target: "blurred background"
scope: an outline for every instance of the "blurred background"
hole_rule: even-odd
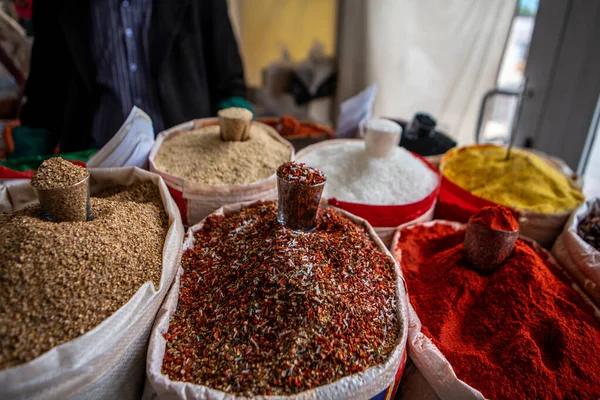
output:
[[[374,86],[374,97],[364,99],[362,106],[369,108],[372,115],[388,117],[406,123],[419,111],[436,118],[437,128],[462,145],[478,142],[507,143],[514,123],[516,145],[538,149],[563,159],[578,173],[600,180],[600,140],[596,140],[599,115],[600,71],[600,2],[567,0],[377,0],[228,0],[229,13],[243,58],[249,99],[258,117],[277,117],[285,115],[334,128],[338,125],[343,102]],[[3,0],[3,11],[0,15],[0,116],[3,126],[18,117],[34,31],[30,23],[30,2],[26,0]],[[518,99],[526,76],[527,82],[521,116],[515,122]]]

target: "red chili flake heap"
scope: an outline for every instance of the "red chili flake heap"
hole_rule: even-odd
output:
[[[279,167],[277,171],[277,176],[287,182],[296,182],[307,185],[317,185],[326,181],[326,176],[319,170],[302,163],[290,162],[286,162]]]
[[[364,229],[339,212],[329,208],[319,211],[317,229],[310,233],[294,231],[277,222],[277,202],[259,202],[227,216],[212,216],[207,219],[203,228],[195,233],[196,246],[183,254],[182,263],[184,270],[177,309],[171,318],[162,370],[172,380],[189,382],[240,395],[290,395],[332,382],[386,361],[397,344],[401,325],[397,315],[397,294],[393,261],[377,248]]]

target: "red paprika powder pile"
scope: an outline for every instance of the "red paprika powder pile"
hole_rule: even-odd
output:
[[[519,227],[518,223],[511,211],[505,207],[495,206],[483,207],[477,214],[472,216],[470,220],[471,222],[481,224],[495,230],[512,231],[516,231]]]
[[[490,399],[600,399],[600,324],[594,315],[594,311],[570,285],[567,281],[555,274],[544,256],[538,254],[525,242],[519,239],[511,255],[492,275],[483,276],[468,267],[463,254],[464,229],[457,231],[448,225],[438,223],[429,227],[419,226],[403,231],[396,250],[401,250],[401,265],[407,284],[410,300],[422,323],[422,333],[430,338],[450,363],[458,377]]]

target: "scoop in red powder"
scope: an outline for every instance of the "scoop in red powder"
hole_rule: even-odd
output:
[[[470,218],[469,222],[481,224],[486,226],[494,230],[511,231],[515,231],[519,229],[519,225],[518,222],[511,211],[505,207],[497,206],[489,206],[482,209]]]
[[[482,273],[490,273],[495,271],[513,251],[514,245],[518,236],[519,228],[518,223],[511,211],[503,207],[498,206],[484,207],[480,212],[471,217],[468,223],[466,232],[464,245],[466,257],[473,268]]]

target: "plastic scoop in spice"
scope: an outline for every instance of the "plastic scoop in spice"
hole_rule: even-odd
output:
[[[361,125],[361,133],[365,138],[365,151],[368,156],[378,158],[384,158],[389,156],[392,152],[400,143],[402,130],[401,126],[393,121],[381,118],[369,119]]]
[[[42,218],[46,220],[55,222],[78,221],[89,221],[93,218],[90,203],[89,174],[87,170],[59,157],[55,157],[44,161],[32,177],[31,184],[35,189],[39,199]]]
[[[277,170],[278,200],[278,221],[283,225],[295,230],[310,232],[316,229],[317,221],[317,214],[324,186],[326,182],[326,177],[320,170],[310,167],[302,163],[288,162],[281,165]]]
[[[469,219],[465,235],[464,245],[465,255],[472,268],[482,273],[492,273],[499,267],[512,252],[517,238],[519,234],[519,225],[513,214],[509,209],[499,206],[493,206],[491,207],[485,207]]]
[[[218,114],[219,123],[221,134],[221,139],[225,141],[247,141],[250,137],[250,128],[253,115],[251,111],[243,108],[231,107],[219,111]]]

